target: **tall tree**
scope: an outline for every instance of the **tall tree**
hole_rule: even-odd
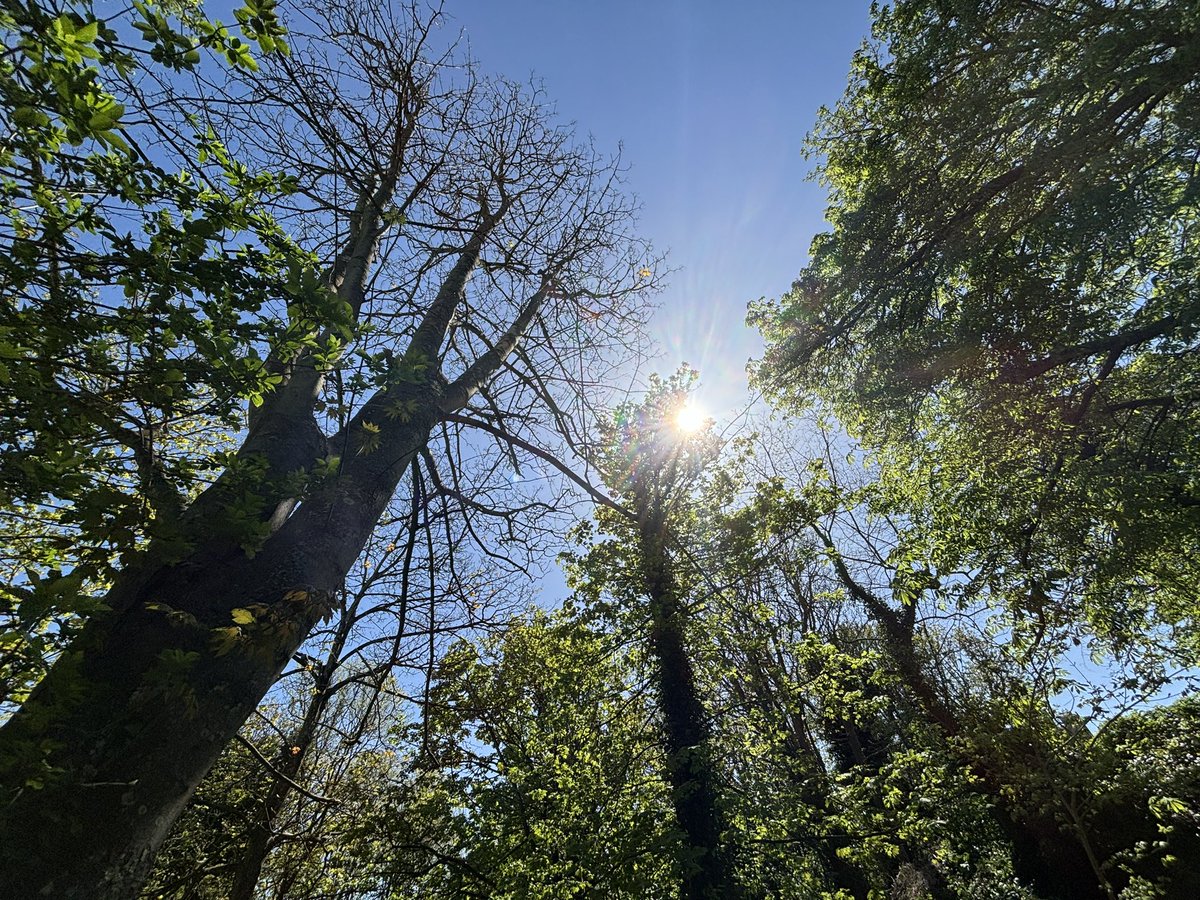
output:
[[[2,862],[9,888],[31,896],[127,897],[140,886],[167,831],[198,782],[314,626],[334,606],[339,588],[395,491],[436,428],[470,419],[472,408],[503,423],[504,411],[547,402],[555,413],[553,374],[574,354],[605,343],[608,328],[629,327],[629,312],[655,280],[648,248],[628,233],[632,207],[619,191],[619,164],[575,142],[569,130],[554,123],[539,96],[513,84],[478,80],[449,53],[430,52],[434,21],[408,8],[398,16],[352,1],[322,5],[317,36],[292,35],[290,55],[263,60],[262,96],[226,94],[227,99],[257,99],[255,115],[274,116],[271,132],[242,128],[240,150],[262,149],[264,164],[277,164],[270,142],[286,138],[295,192],[270,209],[326,265],[323,275],[293,269],[293,291],[311,303],[292,303],[262,367],[264,378],[238,449],[209,487],[157,508],[149,544],[124,558],[94,614],[0,734],[6,796],[0,815]],[[143,103],[148,116],[178,100]],[[221,128],[221,110],[213,105],[210,121]]]
[[[906,0],[876,9],[873,39],[856,56],[848,93],[821,121],[810,143],[831,193],[830,232],[815,239],[810,262],[785,298],[753,311],[770,343],[758,375],[785,399],[823,397],[857,436],[898,463],[885,476],[930,525],[929,548],[950,568],[980,569],[1026,585],[1026,609],[1089,619],[1116,644],[1138,639],[1146,621],[1177,629],[1182,650],[1193,616],[1200,519],[1196,485],[1198,417],[1195,269],[1198,236],[1195,149],[1200,127],[1200,34],[1193,4],[1185,2],[1092,3],[1081,0],[1029,3]]]
[[[644,609],[651,657],[662,718],[667,771],[678,825],[686,837],[680,864],[686,900],[741,896],[731,849],[727,843],[725,818],[711,745],[711,726],[695,673],[694,648],[690,646],[689,588],[696,583],[696,572],[680,571],[679,556],[685,538],[680,526],[689,519],[691,500],[709,464],[715,461],[720,445],[708,427],[690,431],[679,425],[679,416],[696,376],[685,369],[668,379],[654,377],[643,402],[620,406],[603,432],[602,475],[621,505],[598,510],[601,525],[617,538],[601,544],[580,561],[591,591],[610,590],[635,609]]]
[[[775,510],[758,514],[761,519],[790,521],[792,529],[809,529],[826,559],[833,586],[864,614],[902,697],[940,739],[941,755],[974,778],[975,788],[994,806],[997,822],[1011,846],[1015,873],[1046,897],[1113,896],[1128,883],[1130,874],[1153,872],[1161,884],[1185,896],[1192,888],[1183,872],[1175,883],[1151,858],[1132,865],[1133,848],[1156,844],[1152,794],[1135,799],[1136,765],[1100,749],[1099,735],[1120,725],[1130,709],[1161,690],[1164,680],[1154,653],[1133,660],[1109,659],[1094,651],[1093,663],[1111,666],[1114,673],[1091,687],[1085,703],[1063,671],[1089,632],[1085,623],[1023,628],[1019,609],[973,582],[989,580],[979,573],[939,571],[921,552],[921,538],[912,543],[888,493],[872,482],[856,482],[839,462],[846,448],[826,445],[823,461],[807,466],[808,483],[796,494],[777,489],[764,497]],[[983,626],[995,636],[973,642],[965,637]],[[1185,687],[1190,679],[1165,677],[1175,687]],[[938,650],[948,645],[958,648],[957,656]],[[1191,838],[1183,833],[1179,847],[1187,847]],[[1106,772],[1102,779],[1082,773]]]
[[[429,720],[410,729],[421,751],[410,792],[429,818],[441,814],[454,823],[440,841],[431,844],[416,817],[405,823],[401,806],[387,829],[398,847],[409,843],[418,864],[410,883],[420,896],[444,898],[668,898],[678,896],[679,879],[674,850],[680,836],[672,826],[669,789],[662,777],[662,749],[654,727],[651,696],[639,682],[640,668],[630,660],[637,653],[619,637],[590,627],[577,610],[531,613],[475,647],[463,641],[438,665]]]

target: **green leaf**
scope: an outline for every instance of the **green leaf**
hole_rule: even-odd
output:
[[[98,33],[99,22],[94,21],[75,30],[74,36],[75,42],[90,44],[96,40]]]

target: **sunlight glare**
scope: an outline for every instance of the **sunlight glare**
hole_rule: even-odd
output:
[[[693,434],[703,429],[708,424],[708,417],[703,409],[689,401],[680,407],[675,416],[675,425],[678,431],[684,434]]]

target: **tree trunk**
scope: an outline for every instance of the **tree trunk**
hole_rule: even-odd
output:
[[[678,823],[686,838],[686,852],[681,862],[684,900],[729,900],[742,896],[721,839],[724,826],[708,743],[709,733],[684,635],[685,616],[664,544],[665,526],[648,517],[641,525],[643,568],[651,615],[651,648],[654,659],[664,725],[667,769]]]
[[[202,516],[185,535],[194,549],[184,558],[143,573],[128,570],[108,594],[112,613],[92,621],[22,708],[0,731],[0,766],[13,777],[14,797],[0,809],[0,870],[10,896],[100,900],[135,897],[168,830],[197,785],[318,620],[327,612],[346,572],[360,552],[400,478],[440,414],[437,385],[427,383],[418,393],[422,402],[406,424],[390,423],[390,442],[346,465],[345,478],[307,498],[254,555],[215,535]],[[255,609],[255,621],[236,630],[232,611]],[[146,557],[162,559],[163,551],[151,549]]]

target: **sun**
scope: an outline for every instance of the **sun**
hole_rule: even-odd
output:
[[[688,401],[675,413],[674,422],[676,429],[683,434],[693,434],[702,430],[709,423],[709,418],[704,410],[690,401]]]

